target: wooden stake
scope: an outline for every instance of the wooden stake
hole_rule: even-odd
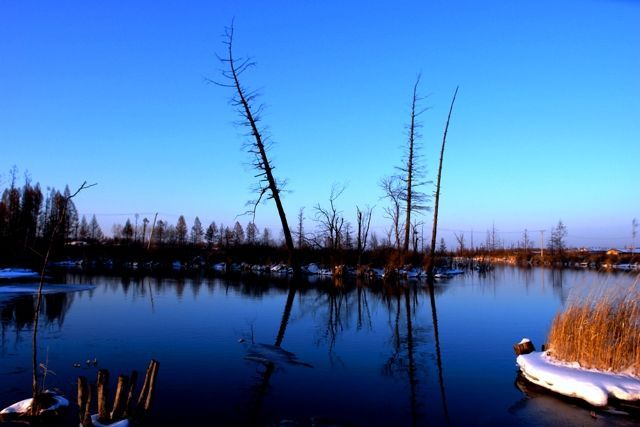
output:
[[[89,384],[88,387],[86,402],[86,406],[84,406],[84,412],[83,410],[84,415],[82,421],[82,427],[92,427],[93,425],[91,418],[91,409],[93,397],[92,397],[95,391],[95,387],[94,384]]]
[[[535,348],[533,344],[530,340],[524,340],[519,343],[515,344],[514,343],[513,349],[514,348],[515,353],[518,357],[518,355],[528,354],[535,351]]]
[[[125,407],[125,411],[122,418],[128,418],[132,416],[135,409],[132,407],[133,399],[134,394],[138,376],[138,372],[134,369],[131,374],[129,392],[128,390],[128,395]]]
[[[109,423],[109,413],[107,405],[108,393],[109,375],[109,371],[105,369],[101,369],[98,371],[97,384],[98,414],[98,418],[101,423]]]
[[[151,363],[153,364],[152,375],[150,379],[149,388],[144,407],[145,412],[148,412],[151,406],[153,394],[154,394],[155,384],[158,371],[159,363],[155,360],[152,359]]]
[[[113,408],[110,415],[111,421],[116,421],[122,419],[124,413],[126,408],[127,395],[129,383],[129,377],[125,375],[119,375],[114,399]]]
[[[83,376],[79,376],[77,380],[77,402],[79,410],[79,419],[81,423],[84,418],[84,410],[86,405],[87,395],[88,390],[87,389],[87,379]]]
[[[143,383],[143,385],[138,398],[136,406],[136,413],[140,411],[143,407],[144,400],[149,388],[149,384],[154,364],[154,360],[152,359],[147,369]]]

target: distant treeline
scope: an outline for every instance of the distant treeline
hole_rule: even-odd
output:
[[[16,185],[15,168],[0,200],[0,266],[21,265],[39,266],[42,261],[42,254],[49,242],[54,242],[53,260],[69,258],[91,260],[107,260],[170,263],[174,261],[188,262],[197,259],[213,262],[246,262],[254,264],[270,264],[287,261],[288,257],[283,238],[274,235],[269,228],[260,229],[250,220],[243,226],[238,220],[231,227],[212,222],[205,227],[197,216],[189,227],[182,214],[174,225],[164,220],[135,217],[133,223],[129,217],[124,224],[114,224],[112,237],[105,236],[94,214],[89,221],[84,215],[80,219],[74,202],[70,199],[64,214],[62,208],[71,191],[67,185],[62,192],[49,187],[44,194],[39,184],[33,184],[27,176],[22,186]],[[315,232],[305,232],[303,212],[301,208],[294,236],[300,262],[317,262],[327,265],[350,264],[373,264],[377,266],[398,267],[402,264],[424,265],[429,251],[416,231],[413,235],[410,250],[404,254],[400,249],[400,239],[394,239],[394,226],[381,239],[374,233],[368,236],[363,225],[371,215],[371,209],[357,212],[355,228],[341,216],[340,227],[327,227],[330,223],[319,221]],[[593,254],[567,248],[565,243],[566,227],[560,221],[554,229],[542,258],[539,248],[534,248],[525,229],[521,243],[506,249],[497,237],[497,229],[488,230],[486,241],[478,247],[466,247],[464,235],[456,235],[457,247],[449,249],[442,238],[435,255],[442,260],[453,257],[499,259],[520,263],[530,263],[617,262],[630,261],[633,257],[624,255]],[[61,225],[55,236],[52,232],[59,221]],[[332,206],[332,218],[338,214]]]

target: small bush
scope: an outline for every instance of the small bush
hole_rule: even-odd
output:
[[[564,311],[557,314],[553,321],[548,339],[548,345],[551,356],[561,361],[576,362],[585,368],[628,373],[640,377],[640,287],[637,280],[630,288],[611,287],[591,294],[584,298],[576,297],[570,301]]]

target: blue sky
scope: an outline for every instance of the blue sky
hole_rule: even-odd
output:
[[[447,109],[456,84],[461,86],[452,120],[445,159],[441,205],[442,234],[453,244],[450,230],[473,230],[476,244],[494,223],[506,241],[519,240],[522,229],[550,229],[561,218],[568,227],[570,244],[606,246],[630,244],[632,218],[640,216],[639,164],[640,154],[640,1],[585,0],[558,2],[457,1],[399,2],[332,1],[134,2],[0,2],[0,174],[4,186],[13,164],[45,186],[76,187],[85,180],[99,183],[76,201],[82,213],[95,213],[108,231],[112,222],[123,222],[135,213],[160,212],[160,216],[174,223],[179,214],[230,225],[246,208],[254,178],[242,148],[244,130],[235,126],[229,90],[206,83],[206,78],[219,78],[223,28],[235,18],[237,55],[252,55],[258,66],[245,76],[245,85],[260,89],[268,109],[264,117],[275,145],[272,151],[277,175],[290,181],[284,203],[291,222],[300,207],[306,207],[307,229],[313,228],[313,205],[326,202],[333,182],[348,185],[338,204],[353,223],[356,205],[375,205],[375,228],[380,236],[389,223],[383,218],[378,181],[400,163],[412,86],[418,73],[422,73],[423,114],[423,152],[428,180],[433,180]],[[274,205],[259,207],[256,224],[279,228]]]

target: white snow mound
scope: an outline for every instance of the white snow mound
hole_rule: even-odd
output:
[[[93,414],[92,416],[91,414],[91,419],[94,426],[95,427],[129,427],[129,420],[125,419],[111,423],[112,424],[104,424],[98,421],[98,414]]]
[[[640,400],[640,378],[624,374],[617,374],[581,368],[577,364],[569,365],[551,359],[546,352],[534,352],[529,354],[518,356],[516,360],[523,374],[529,381],[563,395],[582,399],[595,406],[607,406],[609,395],[621,400],[629,401]]]
[[[0,411],[0,414],[9,414],[14,413],[19,414],[23,414],[30,410],[32,402],[32,398],[28,398],[18,402]],[[69,401],[65,398],[61,396],[53,394],[52,396],[55,402],[50,407],[41,409],[40,413],[56,410],[60,408],[69,406]],[[44,393],[50,393],[52,392],[46,391]]]

